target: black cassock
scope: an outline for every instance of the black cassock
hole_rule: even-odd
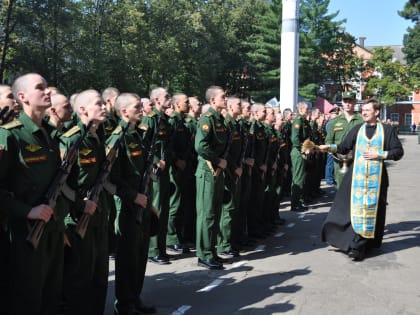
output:
[[[384,163],[382,173],[377,215],[375,229],[375,239],[366,239],[354,232],[351,224],[350,211],[350,206],[351,202],[350,198],[352,182],[353,164],[348,170],[337,192],[332,206],[322,228],[322,240],[335,247],[345,252],[351,249],[363,250],[371,248],[376,248],[381,247],[384,230],[386,211],[388,185],[389,185],[386,163]],[[402,158],[404,151],[395,128],[388,125],[383,125],[384,133],[384,151],[388,151],[387,160],[392,160],[396,161]],[[359,130],[363,124],[353,127],[342,143],[337,148],[338,153],[345,154],[354,149],[356,144],[357,137]],[[370,140],[376,131],[376,125],[366,125],[366,135]]]

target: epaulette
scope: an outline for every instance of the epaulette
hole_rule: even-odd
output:
[[[121,133],[122,132],[122,128],[120,125],[116,127],[112,133],[113,134],[115,134],[116,135]]]
[[[188,123],[192,120],[190,117],[187,117],[183,120]]]
[[[147,116],[150,117],[152,117],[156,115],[156,112],[152,111],[150,112],[149,112]]]
[[[212,112],[208,111],[203,115],[206,117],[210,117],[214,114]]]
[[[12,121],[0,126],[0,127],[8,130],[11,129],[21,126],[22,126],[22,124],[18,119],[17,121],[16,119]]]
[[[68,138],[75,134],[79,131],[80,131],[80,127],[79,126],[75,126],[73,127],[63,134],[62,137]]]

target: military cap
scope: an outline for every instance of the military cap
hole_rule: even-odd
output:
[[[342,99],[356,99],[356,94],[354,92],[350,91],[344,91],[342,95]]]

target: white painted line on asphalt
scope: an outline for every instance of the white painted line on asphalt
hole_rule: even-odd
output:
[[[281,237],[286,233],[280,232],[274,235],[274,236],[279,238],[280,237]]]
[[[286,226],[289,228],[291,228],[295,226],[295,223],[291,222],[293,223],[290,223]]]
[[[115,274],[111,275],[108,276],[108,281],[115,281]]]
[[[255,251],[264,251],[266,247],[267,246],[262,244],[258,246],[255,248]]]
[[[182,315],[191,308],[193,307],[189,305],[183,305],[180,307],[171,314],[174,315]]]
[[[302,214],[298,216],[299,219],[303,219],[305,216],[305,214]]]
[[[240,261],[233,264],[232,263],[232,268],[235,268],[240,267],[248,263],[248,260],[243,260],[245,261]]]
[[[217,279],[215,280],[207,286],[197,291],[198,292],[207,292],[213,289],[219,285],[224,281],[220,279]]]
[[[318,238],[318,235],[316,235],[312,234],[311,236],[310,234],[310,238],[314,238],[312,239]]]

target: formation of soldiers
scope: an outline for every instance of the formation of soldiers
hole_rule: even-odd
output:
[[[2,122],[0,129],[0,300],[1,314],[56,314],[60,312],[67,314],[103,314],[107,290],[109,249],[115,252],[115,314],[133,314],[156,313],[156,308],[143,304],[141,297],[147,261],[162,265],[171,263],[167,252],[188,253],[195,248],[199,266],[210,269],[222,269],[223,265],[240,256],[240,250],[257,239],[266,237],[285,220],[279,217],[279,204],[283,197],[291,195],[291,211],[306,211],[306,205],[323,193],[319,184],[324,175],[325,155],[315,151],[302,153],[302,143],[309,138],[316,144],[336,143],[358,116],[354,112],[354,94],[345,95],[344,110],[349,116],[340,115],[330,127],[331,133],[327,136],[325,130],[326,118],[317,108],[309,112],[307,103],[297,103],[298,114],[286,109],[283,113],[276,109],[235,96],[226,96],[222,87],[210,86],[205,95],[207,104],[202,106],[198,98],[179,93],[170,96],[165,88],[159,87],[152,90],[149,98],[141,98],[133,93],[121,93],[115,88],[107,88],[101,94],[94,90],[86,90],[68,98],[49,86],[42,76],[32,73],[17,78],[12,87],[0,85],[0,110]]]

